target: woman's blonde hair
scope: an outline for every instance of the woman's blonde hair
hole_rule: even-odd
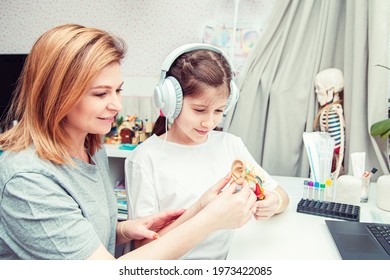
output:
[[[20,151],[33,144],[38,154],[42,159],[49,160],[57,164],[71,163],[72,161],[67,149],[70,145],[71,141],[64,128],[64,120],[66,116],[88,89],[93,78],[105,67],[115,62],[121,63],[126,51],[126,46],[123,40],[112,35],[105,31],[74,24],[69,24],[56,27],[46,32],[37,40],[27,58],[15,91],[7,120],[8,124],[13,120],[17,120],[17,124],[0,135],[0,150]],[[101,145],[100,135],[90,134],[86,138],[86,145],[92,156]]]

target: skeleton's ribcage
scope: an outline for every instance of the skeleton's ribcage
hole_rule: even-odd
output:
[[[333,139],[335,140],[335,148],[336,148],[340,147],[341,139],[341,130],[340,119],[338,115],[335,111],[331,110],[330,110],[328,114],[325,112],[322,113],[320,119],[320,127],[322,132],[328,132],[332,138]]]

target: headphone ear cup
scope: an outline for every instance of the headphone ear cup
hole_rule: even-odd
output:
[[[226,113],[233,107],[234,107],[237,102],[239,98],[239,90],[235,82],[232,80],[230,83],[230,94],[228,98],[226,107],[224,111],[224,113]]]
[[[171,76],[166,77],[163,81],[164,82],[155,88],[155,102],[157,107],[159,107],[166,118],[176,118],[180,113],[182,106],[183,100],[183,96],[182,89],[177,79]]]
[[[164,103],[163,100],[162,91],[162,87],[160,83],[159,84],[155,86],[154,91],[154,102],[156,107],[160,109],[162,108]]]

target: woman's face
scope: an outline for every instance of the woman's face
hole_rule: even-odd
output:
[[[121,88],[123,84],[123,81],[121,77],[120,65],[117,63],[113,63],[105,68],[100,72],[96,76],[92,81],[90,87],[73,109],[70,111],[66,117],[66,130],[71,136],[77,139],[79,137],[83,142],[87,133],[94,134],[98,134],[102,135],[108,133],[111,129],[111,125],[114,120],[114,118],[122,108],[121,97]]]
[[[211,131],[219,124],[223,116],[223,113],[227,103],[227,94],[223,94],[220,88],[209,87],[202,93],[194,97],[188,96],[183,99],[183,106],[180,114],[174,121],[168,133],[173,141],[180,144],[186,144],[190,145],[203,143],[207,140],[208,134]]]

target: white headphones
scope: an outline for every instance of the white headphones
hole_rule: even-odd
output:
[[[220,54],[226,59],[230,67],[232,74],[232,78],[230,84],[230,92],[225,110],[225,113],[235,105],[239,98],[239,90],[233,79],[234,75],[233,64],[226,53],[214,46],[207,44],[196,43],[194,44],[187,44],[179,47],[173,51],[167,56],[162,65],[160,80],[154,91],[154,98],[155,104],[162,112],[166,118],[175,118],[179,115],[182,108],[183,98],[182,88],[177,79],[171,76],[166,77],[166,74],[169,70],[173,62],[182,54],[195,50],[210,50]]]

